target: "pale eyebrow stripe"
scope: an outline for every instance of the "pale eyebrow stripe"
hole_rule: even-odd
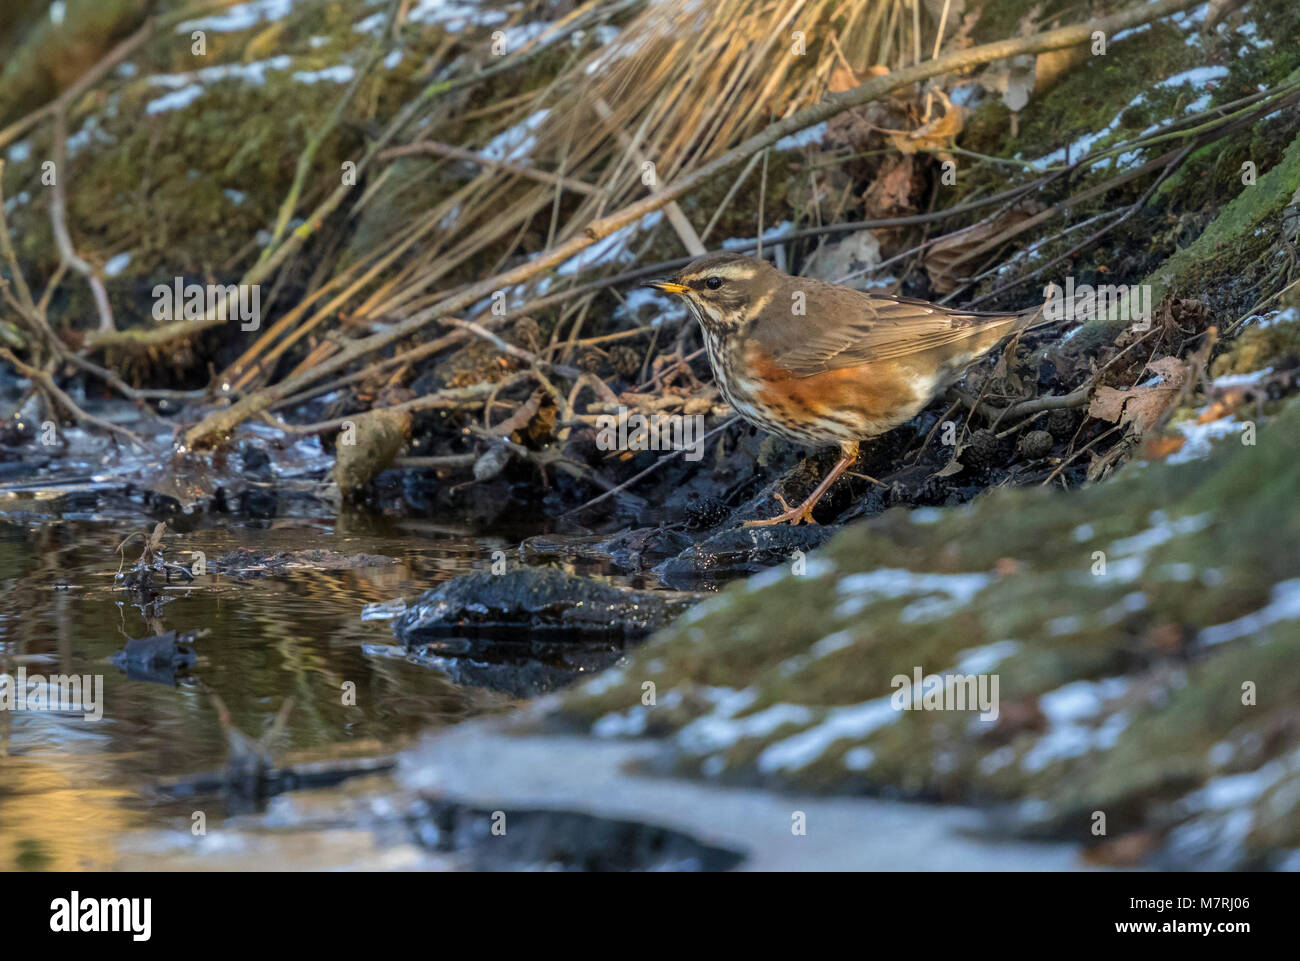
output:
[[[710,276],[717,276],[731,280],[748,280],[756,276],[755,270],[747,265],[735,264],[726,264],[718,267],[711,267],[684,277],[685,280],[695,280]]]

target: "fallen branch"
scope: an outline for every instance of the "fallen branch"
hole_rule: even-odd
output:
[[[463,388],[451,388],[386,407],[374,408],[368,413],[381,412],[396,413],[445,408],[458,408],[480,400],[502,385],[488,382],[484,382]],[[353,420],[364,412],[356,412],[330,420],[306,425],[293,425],[272,418],[267,414],[262,416],[265,422],[288,433],[306,436],[324,434],[339,430],[347,422]],[[524,379],[528,374],[515,375],[512,381]]]
[[[984,402],[974,404],[974,409],[987,419],[995,429],[1003,419],[1023,417],[1053,410],[1077,408],[1088,404],[1094,385],[1090,382],[1065,395],[1046,395],[1013,403],[1001,409]],[[963,402],[970,400],[963,396]]]

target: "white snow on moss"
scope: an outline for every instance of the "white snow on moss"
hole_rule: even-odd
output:
[[[838,741],[845,739],[860,740],[898,719],[904,712],[894,705],[894,693],[859,704],[829,708],[817,724],[768,746],[757,758],[757,767],[764,773],[802,769],[822,755]],[[987,672],[1020,649],[1019,641],[1005,640],[959,653],[957,668],[939,673],[940,678],[957,673],[968,674]],[[911,702],[916,703],[922,699],[922,686],[912,685]]]
[[[489,159],[500,162],[519,162],[525,160],[536,144],[536,138],[533,133],[549,115],[549,109],[541,108],[519,123],[497,135],[483,147],[480,153]]]
[[[1212,381],[1211,387],[1216,390],[1235,387],[1250,386],[1257,384],[1273,372],[1274,368],[1271,366],[1248,373],[1232,374],[1220,376]]]
[[[1204,423],[1198,423],[1192,420],[1183,421],[1175,425],[1184,438],[1184,442],[1180,449],[1167,457],[1166,462],[1172,464],[1179,464],[1206,457],[1212,452],[1215,443],[1230,437],[1239,435],[1244,424],[1233,415]]]
[[[562,275],[569,275],[604,264],[630,260],[632,255],[627,249],[630,240],[638,233],[652,228],[662,220],[662,211],[654,211],[645,215],[635,224],[628,225],[587,248],[557,267],[556,272]]]
[[[700,718],[684,727],[678,732],[677,741],[682,748],[695,754],[708,753],[727,749],[745,739],[766,736],[788,724],[807,725],[814,718],[811,709],[802,705],[780,703],[740,719],[711,715]]]
[[[1126,712],[1118,712],[1105,719],[1100,725],[1088,723],[1101,714],[1108,702],[1122,695],[1132,683],[1129,678],[1118,677],[1097,681],[1076,681],[1038,697],[1039,708],[1050,725],[1021,760],[1021,766],[1028,771],[1038,771],[1057,761],[1079,756],[1095,749],[1107,749],[1113,745],[1129,722]]]
[[[828,127],[827,122],[823,121],[780,139],[774,146],[776,150],[793,150],[808,146],[814,146],[820,144],[826,134]]]
[[[114,277],[120,274],[130,265],[132,258],[131,254],[128,252],[115,255],[104,264],[103,270],[105,275],[109,277]]]
[[[1146,102],[1148,93],[1143,92],[1138,94],[1124,107],[1117,112],[1109,123],[1099,131],[1084,134],[1067,147],[1061,148],[1030,162],[1031,166],[1039,170],[1077,160],[1091,152],[1096,145],[1118,130],[1127,111]],[[1170,89],[1187,86],[1197,90],[1229,75],[1228,68],[1220,66],[1207,66],[1194,68],[1171,76],[1154,85],[1153,89]],[[1198,99],[1184,107],[1184,113],[1193,113],[1208,108],[1210,100],[1208,93],[1201,103]],[[1128,166],[1136,161],[1137,151],[1121,155],[1120,166]],[[1099,169],[1103,169],[1110,164],[1110,157],[1096,164]],[[1158,130],[1161,125],[1155,125],[1142,132],[1142,136]]]
[[[647,708],[638,703],[624,712],[614,712],[604,715],[593,724],[592,733],[596,738],[608,738],[636,737],[644,733],[648,716]]]
[[[490,26],[505,22],[508,16],[505,10],[482,9],[475,3],[461,2],[461,0],[419,0],[413,6],[408,15],[408,22],[436,25],[450,32],[459,33],[472,26]]]
[[[228,79],[233,79],[260,86],[265,83],[267,73],[272,70],[288,70],[293,60],[287,55],[279,55],[265,60],[248,63],[234,63],[214,65],[190,72],[152,75],[148,78],[150,85],[174,89],[185,88],[195,84],[209,84]]]
[[[188,35],[194,31],[223,32],[236,32],[249,29],[265,22],[280,20],[287,16],[293,8],[295,0],[250,0],[250,2],[235,5],[220,13],[210,16],[182,22],[176,28],[176,33]]]
[[[889,695],[860,704],[830,709],[820,723],[769,746],[757,757],[757,767],[761,772],[769,774],[784,770],[799,770],[813,762],[837,741],[844,739],[860,739],[897,720],[901,714],[891,703],[892,696]]]
[[[1018,652],[1022,646],[1018,641],[1008,639],[964,651],[958,654],[956,668],[950,673],[969,674],[988,673],[1004,660]]]
[[[926,621],[940,618],[969,603],[977,593],[993,581],[993,575],[981,573],[950,574],[920,573],[902,569],[879,568],[873,571],[844,576],[837,584],[837,591],[844,599],[835,607],[835,617],[842,619],[852,618],[878,601],[918,594],[946,596],[939,598],[928,598],[906,607],[900,616],[903,621]]]
[[[812,645],[809,650],[812,659],[821,659],[835,652],[852,646],[856,639],[856,633],[850,629],[845,629],[831,634],[819,640]]]
[[[346,83],[353,79],[356,70],[350,65],[342,64],[324,68],[316,71],[298,71],[292,74],[294,81],[309,84],[314,84],[318,82]]]
[[[1260,633],[1269,627],[1280,622],[1300,619],[1300,579],[1292,579],[1275,584],[1271,591],[1269,604],[1259,610],[1230,622],[1205,628],[1198,633],[1197,642],[1203,645],[1215,645]]]
[[[1106,550],[1108,557],[1117,558],[1146,554],[1155,548],[1169,542],[1178,537],[1196,533],[1206,528],[1213,518],[1207,513],[1186,516],[1170,521],[1163,511],[1154,511],[1148,516],[1149,528],[1137,534],[1114,541]]]

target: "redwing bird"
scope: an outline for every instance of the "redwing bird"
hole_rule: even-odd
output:
[[[747,522],[751,525],[812,522],[812,507],[858,456],[859,444],[907,422],[965,373],[970,365],[1013,334],[1043,322],[1042,307],[1020,313],[984,313],[956,310],[914,299],[867,293],[814,279],[790,276],[763,260],[730,252],[699,257],[670,280],[650,282],[648,286],[683,297],[699,324],[718,388],[729,404],[747,421],[789,440],[809,446],[839,445],[842,457],[802,504],[792,508],[777,494],[785,512],[771,519]]]

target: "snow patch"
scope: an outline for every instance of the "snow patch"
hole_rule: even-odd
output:
[[[919,573],[902,569],[881,568],[873,571],[849,575],[840,579],[835,589],[844,598],[835,609],[835,616],[843,620],[854,617],[869,606],[879,601],[915,594],[943,594],[944,598],[925,598],[905,608],[899,618],[907,622],[936,620],[969,603],[977,593],[993,581],[993,575],[980,573],[952,574]]]
[[[1259,633],[1278,622],[1300,619],[1300,579],[1292,579],[1275,584],[1271,592],[1269,604],[1259,610],[1230,622],[1205,628],[1198,633],[1197,641],[1203,645],[1215,645]]]
[[[179,34],[189,34],[196,30],[222,33],[246,30],[265,22],[280,20],[287,16],[293,8],[295,0],[252,0],[230,7],[222,13],[207,17],[181,22],[174,31]]]

